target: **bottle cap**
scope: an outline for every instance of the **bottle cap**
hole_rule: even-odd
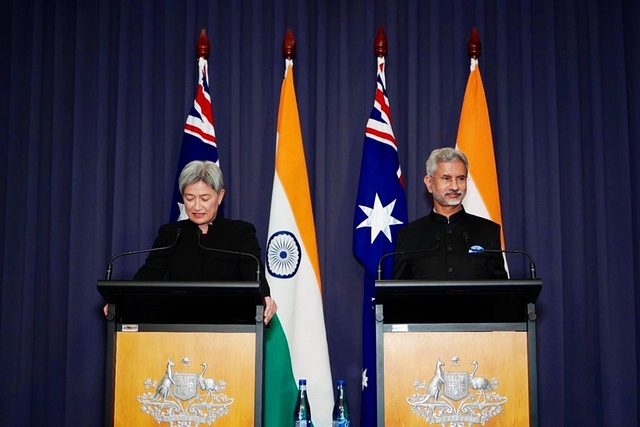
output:
[[[299,379],[299,385],[306,385],[307,382],[306,379]]]
[[[337,383],[338,386],[345,386],[346,382],[345,380],[338,380]]]

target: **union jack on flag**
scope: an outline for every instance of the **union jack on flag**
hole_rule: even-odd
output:
[[[361,426],[376,426],[376,360],[375,333],[375,281],[377,277],[377,267],[381,257],[394,251],[397,232],[399,228],[407,223],[407,209],[403,178],[399,162],[397,145],[392,128],[390,107],[386,92],[385,61],[384,57],[378,57],[377,85],[373,109],[366,126],[361,167],[354,219],[354,231],[353,250],[356,257],[365,267],[364,279],[363,320],[363,359],[361,417]],[[392,260],[389,256],[382,267],[382,279],[391,278],[392,268]]]
[[[201,57],[198,61],[199,69],[199,79],[194,102],[186,121],[176,176],[175,185],[170,217],[171,222],[188,218],[184,212],[184,207],[178,184],[179,175],[186,164],[194,160],[209,160],[219,165],[219,161],[210,93],[209,88],[208,67],[207,60]]]

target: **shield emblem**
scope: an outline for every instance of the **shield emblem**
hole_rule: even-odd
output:
[[[176,398],[183,400],[187,400],[192,398],[196,396],[197,388],[196,373],[185,373],[173,372],[174,387],[174,391],[173,393]]]
[[[444,375],[445,386],[444,389],[444,395],[449,398],[455,401],[465,398],[468,394],[469,381],[468,380],[468,373],[464,372],[445,372]]]

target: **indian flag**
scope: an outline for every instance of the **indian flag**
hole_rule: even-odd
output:
[[[501,226],[501,234],[502,248],[505,248],[504,233],[502,227],[502,223],[498,181],[489,114],[478,62],[477,58],[471,58],[470,72],[463,102],[456,144],[456,148],[465,153],[470,165],[467,193],[463,203],[466,212],[489,219]],[[479,40],[476,29],[474,29],[471,38]],[[505,258],[505,267],[508,273],[507,263]]]
[[[273,185],[266,257],[267,277],[271,288],[271,292],[279,307],[266,332],[264,409],[264,427],[280,427],[292,425],[297,392],[297,380],[303,378],[307,380],[307,387],[313,421],[316,426],[331,426],[333,399],[332,382],[323,310],[321,283],[315,229],[293,77],[293,60],[286,60],[286,70],[281,92],[277,129],[275,171]]]

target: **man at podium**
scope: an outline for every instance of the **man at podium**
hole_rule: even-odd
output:
[[[507,279],[502,253],[471,254],[468,249],[475,244],[487,250],[500,250],[500,226],[492,221],[467,213],[461,203],[466,195],[469,164],[466,156],[462,151],[447,147],[433,150],[426,163],[426,174],[423,181],[428,191],[433,197],[433,209],[428,215],[410,223],[399,230],[395,249],[399,254],[395,256],[393,275],[394,279],[456,280],[493,279]]]
[[[168,249],[151,252],[145,263],[134,276],[134,280],[151,281],[167,279],[175,281],[255,281],[259,270],[260,289],[264,300],[264,320],[266,325],[277,310],[277,305],[270,295],[270,289],[261,264],[261,249],[258,242],[254,225],[244,221],[226,219],[218,215],[218,209],[225,195],[223,176],[219,167],[211,161],[192,161],[183,168],[179,177],[179,187],[184,201],[184,212],[188,219],[160,226],[153,248],[169,247]]]

